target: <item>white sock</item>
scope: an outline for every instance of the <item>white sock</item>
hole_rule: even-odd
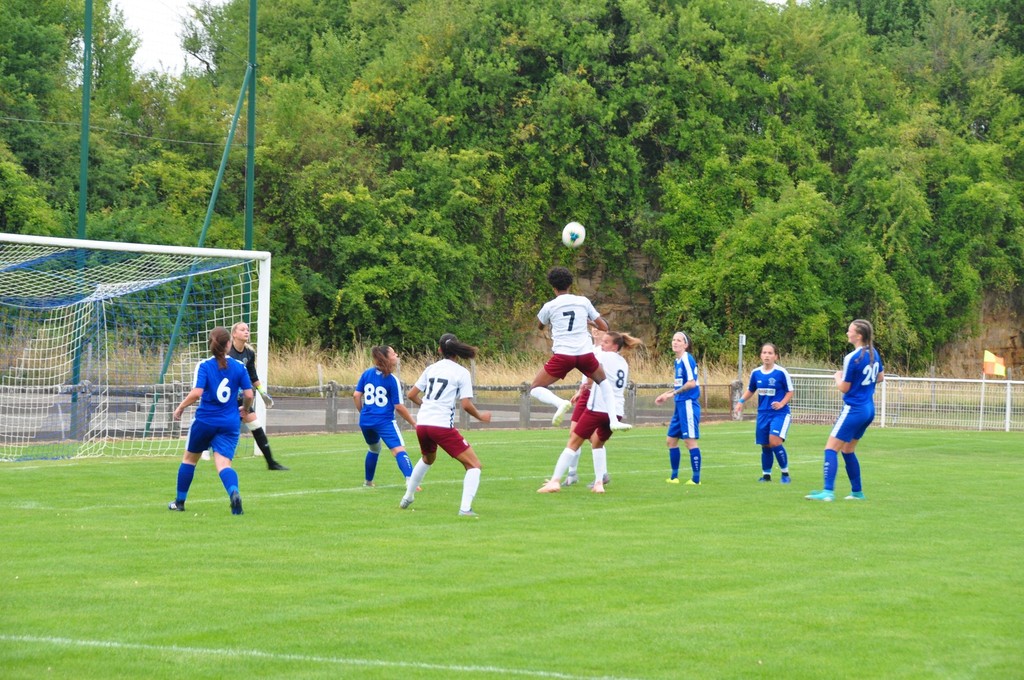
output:
[[[481,468],[469,468],[465,473],[462,498],[461,502],[460,511],[466,512],[472,509],[472,503],[479,486],[481,474]]]
[[[551,478],[552,480],[559,481],[564,475],[568,469],[574,453],[572,449],[565,448],[560,455]]]
[[[581,452],[581,448],[579,448],[574,451],[569,464],[568,473],[569,476],[573,476],[577,474],[578,465],[580,457]]]
[[[421,483],[431,466],[426,464],[421,458],[414,467],[412,474],[407,481],[407,489],[404,498],[410,500],[414,499],[416,489]]]
[[[592,448],[594,470],[595,474],[595,482],[599,481],[603,482],[604,476],[607,472],[606,448]]]
[[[530,395],[534,398],[544,403],[558,408],[565,400],[559,397],[546,387],[535,387],[530,390]]]

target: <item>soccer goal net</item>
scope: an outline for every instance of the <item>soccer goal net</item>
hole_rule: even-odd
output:
[[[211,329],[246,320],[256,341],[258,374],[266,381],[266,353],[269,312],[270,254],[265,252],[175,247],[0,234],[0,460],[107,455],[152,455],[180,451],[194,409],[188,409],[182,421],[174,422],[171,412],[190,389],[196,364],[209,356],[207,341]]]

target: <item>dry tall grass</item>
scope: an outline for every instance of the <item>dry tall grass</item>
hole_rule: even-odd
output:
[[[269,384],[292,387],[304,387],[335,382],[342,385],[354,385],[364,370],[372,365],[369,346],[359,346],[350,351],[339,352],[314,346],[293,346],[282,348],[273,348],[269,354]],[[495,355],[481,353],[474,362],[475,383],[485,385],[515,385],[525,382],[529,383],[550,355],[546,353],[524,352]],[[630,369],[630,379],[635,383],[668,385],[672,379],[672,355],[651,353],[644,349],[626,354]],[[705,384],[727,384],[737,379],[737,362],[705,361],[700,363],[701,381]],[[428,364],[437,360],[437,355],[420,355],[401,356],[400,377],[407,383],[414,381]],[[793,363],[782,363],[788,368],[795,366],[819,368],[830,368],[819,362],[796,356],[783,358],[791,359]],[[761,364],[755,356],[744,358],[744,382],[751,369]]]

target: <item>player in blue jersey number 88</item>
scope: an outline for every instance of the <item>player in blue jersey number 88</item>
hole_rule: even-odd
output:
[[[396,413],[415,428],[416,422],[404,404],[399,382],[394,373],[400,359],[392,347],[382,345],[371,348],[371,354],[374,366],[365,370],[358,381],[353,397],[359,415],[359,425],[368,448],[364,463],[364,486],[372,487],[382,441],[392,453],[406,482],[412,473],[412,465],[395,418]]]

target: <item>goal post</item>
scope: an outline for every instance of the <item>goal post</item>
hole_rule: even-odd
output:
[[[190,389],[196,363],[208,357],[207,336],[212,328],[246,321],[256,341],[256,370],[266,382],[269,327],[270,252],[180,247],[0,234],[0,460],[107,455],[159,455],[180,452],[194,409],[189,409],[181,422],[173,422],[172,411]]]

